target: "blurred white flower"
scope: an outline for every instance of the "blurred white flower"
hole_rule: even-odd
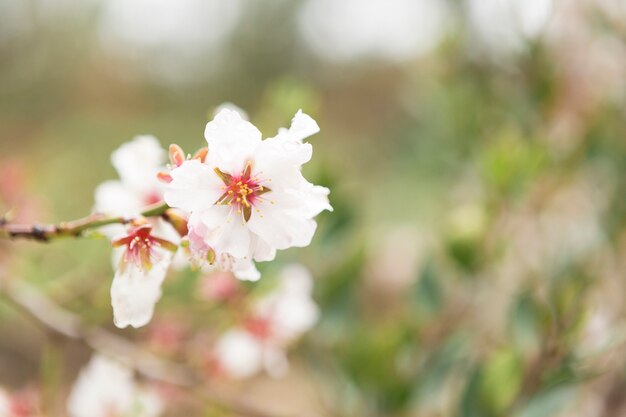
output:
[[[95,211],[109,214],[131,216],[138,215],[140,210],[146,206],[161,201],[165,187],[157,178],[157,174],[163,167],[165,163],[166,153],[154,136],[146,135],[136,137],[131,141],[124,144],[114,151],[110,160],[120,176],[120,180],[106,181],[98,186],[95,193]]]
[[[99,22],[99,30],[104,47],[111,53],[137,59],[150,74],[165,82],[176,82],[188,79],[191,72],[206,72],[206,65],[215,64],[221,55],[214,53],[224,42],[237,25],[242,11],[242,0],[230,0],[226,1],[214,0],[108,0],[102,3],[102,11]]]
[[[315,216],[324,210],[333,210],[328,202],[328,189],[311,184],[302,176],[301,166],[311,159],[312,149],[311,144],[303,143],[303,139],[319,131],[319,127],[313,119],[300,111],[296,114],[289,129],[281,129],[276,137],[262,140],[260,131],[252,124],[244,120],[238,112],[224,109],[206,126],[205,135],[208,143],[209,153],[205,161],[187,160],[171,171],[171,180],[165,192],[165,200],[170,206],[192,213],[189,223],[190,233],[203,238],[205,245],[217,254],[227,254],[237,259],[272,260],[275,256],[276,250],[309,245],[316,228]]]
[[[250,377],[257,373],[262,368],[262,354],[263,346],[251,334],[244,330],[238,329],[234,329],[228,331],[220,337],[214,349],[214,353],[219,365],[219,369],[224,371],[233,378],[242,379]]]
[[[551,16],[552,8],[552,0],[534,0],[530,1],[520,0],[467,0],[468,16],[473,30],[483,44],[493,52],[498,53],[517,52],[523,49],[526,41],[534,39],[541,35]]]
[[[247,378],[264,369],[273,377],[285,376],[289,368],[286,352],[287,347],[315,325],[319,317],[319,309],[312,298],[312,278],[308,270],[300,265],[291,265],[284,268],[279,276],[280,282],[276,290],[256,302],[252,309],[251,316],[247,318],[241,327],[229,330],[218,340],[213,353],[219,369],[232,378]]]
[[[425,54],[436,47],[445,33],[447,24],[448,10],[444,2],[435,0],[308,0],[299,13],[299,27],[304,38],[318,55],[334,60],[343,61],[372,57],[398,61]]]
[[[116,361],[100,355],[93,357],[89,363],[81,372],[71,391],[67,404],[68,413],[70,417],[156,417],[162,414],[163,404],[157,395],[151,391],[145,390],[137,386],[134,380],[132,371]]]

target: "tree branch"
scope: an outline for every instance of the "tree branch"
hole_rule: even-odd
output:
[[[197,373],[187,366],[167,361],[141,349],[128,340],[115,334],[100,328],[86,325],[79,317],[59,307],[32,287],[22,283],[18,284],[11,283],[0,278],[0,296],[16,309],[31,319],[45,331],[70,339],[79,341],[94,351],[116,358],[130,368],[147,378],[183,388],[188,389],[190,394],[197,400],[210,405],[229,410],[238,415],[250,417],[273,417],[272,415],[258,409],[238,399],[224,395],[208,388]]]
[[[3,218],[0,222],[0,239],[17,239],[19,238],[33,240],[42,242],[46,242],[54,238],[69,237],[78,237],[83,236],[84,232],[104,226],[114,224],[127,224],[131,219],[120,216],[111,216],[100,213],[97,213],[86,217],[72,221],[55,224],[12,224]],[[151,217],[164,215],[169,208],[164,202],[160,202],[142,209],[141,214],[144,217]]]

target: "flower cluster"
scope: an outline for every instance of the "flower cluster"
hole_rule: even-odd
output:
[[[216,372],[237,379],[248,378],[264,369],[272,376],[277,377],[283,376],[288,371],[288,363],[286,355],[286,348],[298,339],[318,321],[319,310],[312,297],[313,280],[309,272],[304,266],[294,264],[284,268],[279,276],[279,284],[277,288],[254,302],[241,322],[221,335],[216,342],[212,354],[213,367]]]
[[[316,227],[315,216],[324,210],[331,210],[328,200],[329,189],[311,184],[302,176],[301,166],[312,158],[312,146],[302,140],[320,130],[312,118],[300,111],[295,116],[289,129],[281,129],[276,137],[262,140],[262,133],[235,110],[224,109],[206,126],[205,135],[208,145],[208,154],[204,161],[195,159],[185,161],[171,171],[164,197],[168,205],[189,213],[189,238],[193,256],[198,259],[205,259],[210,263],[217,262],[227,269],[247,271],[252,278],[252,261],[268,261],[274,259],[277,250],[310,245]]]
[[[171,264],[180,266],[189,263],[197,267],[231,272],[241,280],[256,281],[261,277],[253,262],[274,260],[277,250],[309,245],[316,229],[315,217],[323,210],[332,210],[328,200],[329,189],[309,183],[302,175],[301,166],[312,158],[312,146],[303,140],[318,132],[318,124],[309,116],[298,110],[289,129],[280,129],[276,136],[263,140],[261,132],[247,120],[243,112],[224,106],[204,129],[207,145],[193,156],[186,156],[178,145],[171,145],[169,152],[171,164],[166,166],[164,161],[166,153],[153,136],[140,136],[113,152],[112,161],[120,176],[120,181],[107,181],[97,188],[95,211],[128,218],[127,224],[102,227],[102,231],[113,241],[116,272],[111,291],[115,325],[139,327],[150,322],[155,304],[161,296],[161,285]],[[160,203],[165,207],[156,217],[142,218],[142,211],[148,206]]]

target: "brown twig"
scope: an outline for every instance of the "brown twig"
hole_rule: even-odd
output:
[[[46,242],[54,238],[67,237],[79,237],[89,230],[112,224],[127,224],[131,219],[121,216],[111,216],[99,213],[97,213],[86,217],[72,221],[55,224],[15,224],[5,221],[0,223],[0,239],[28,239],[42,242]],[[145,208],[140,212],[143,217],[151,217],[164,215],[169,208],[164,202],[160,202]]]
[[[81,342],[92,350],[121,360],[125,365],[147,378],[183,388],[188,389],[190,394],[198,401],[229,410],[238,415],[250,417],[271,417],[273,416],[238,399],[227,396],[207,387],[197,373],[187,366],[167,361],[141,349],[128,340],[115,334],[100,328],[86,325],[78,316],[62,309],[40,293],[35,289],[23,283],[16,284],[0,279],[0,294],[8,303],[28,317],[47,332]]]

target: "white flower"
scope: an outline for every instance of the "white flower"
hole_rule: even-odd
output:
[[[218,364],[218,368],[233,378],[241,379],[251,377],[264,368],[272,377],[284,376],[289,368],[286,352],[286,348],[314,325],[319,317],[319,308],[311,297],[312,287],[312,279],[307,269],[299,265],[292,265],[284,268],[280,276],[280,283],[277,289],[260,300],[253,306],[251,315],[240,328],[231,329],[220,337],[214,349],[214,354]]]
[[[99,18],[97,24],[100,39],[107,52],[115,56],[132,60],[134,64],[132,68],[140,69],[158,81],[169,83],[177,83],[193,81],[219,68],[220,58],[227,55],[218,52],[224,47],[229,36],[236,28],[244,9],[245,2],[241,0],[134,0],[130,2],[123,0],[108,0],[100,5]],[[128,66],[124,64],[125,69],[128,73]],[[149,18],[145,15],[149,9]]]
[[[550,19],[552,12],[553,0],[535,0],[531,1],[517,0],[466,0],[469,18],[473,29],[481,42],[493,52],[498,53],[506,53],[523,51],[527,42],[540,36]]]
[[[152,235],[152,226],[149,223],[130,228],[128,235],[113,242],[113,246],[124,248],[111,288],[111,298],[114,315],[115,326],[122,328],[129,326],[140,327],[148,323],[153,315],[154,306],[161,296],[161,285],[166,275],[177,247],[176,245],[164,239]]]
[[[201,224],[204,228],[202,235],[207,245],[218,253],[226,253],[235,258],[253,259],[257,261],[273,260],[276,250],[307,246],[310,242],[317,227],[313,217],[325,209],[331,210],[328,200],[328,189],[314,185],[305,180],[301,173],[301,166],[311,159],[312,146],[301,141],[320,130],[314,120],[300,111],[295,115],[290,129],[281,129],[277,137],[262,140],[261,132],[252,124],[242,119],[238,112],[224,109],[206,126],[205,135],[208,145],[209,153],[204,163],[197,160],[186,161],[171,172],[171,180],[165,192],[165,200],[169,205],[192,213],[191,230]]]
[[[161,147],[157,139],[152,136],[146,135],[136,137],[130,142],[124,144],[112,154],[111,161],[120,176],[120,181],[107,181],[98,186],[95,193],[95,211],[110,214],[129,216],[138,215],[140,210],[146,206],[161,201],[164,189],[164,185],[157,179],[157,174],[163,167],[165,163],[166,152]]]
[[[99,355],[93,357],[89,363],[81,372],[68,398],[67,406],[69,417],[156,417],[161,415],[163,406],[158,396],[151,392],[141,389],[135,384],[132,371],[112,359]]]
[[[101,228],[102,232],[110,238],[118,248],[113,252],[113,260],[116,271],[111,288],[112,305],[115,325],[121,328],[128,326],[139,327],[148,323],[152,316],[155,304],[161,296],[161,285],[174,258],[173,254],[174,248],[180,241],[180,237],[172,225],[160,218],[152,219],[149,228],[145,226],[128,234],[126,228],[121,225],[112,225]],[[120,177],[119,181],[107,181],[96,188],[94,211],[114,215],[125,216],[130,218],[139,216],[142,209],[163,199],[164,184],[157,179],[157,175],[164,166],[166,154],[155,137],[146,135],[136,137],[113,152],[111,160]],[[182,267],[186,261],[181,250],[175,263],[178,267]],[[145,244],[157,244],[153,248]],[[134,243],[130,244],[133,239],[139,239]],[[164,244],[168,250],[162,250]]]
[[[299,12],[299,27],[303,37],[316,53],[331,60],[342,61],[373,57],[393,61],[400,61],[426,54],[437,46],[445,33],[449,14],[446,2],[434,0],[307,0]]]
[[[94,211],[111,215],[124,216],[129,218],[139,216],[142,209],[150,205],[162,201],[165,185],[157,179],[157,175],[164,168],[166,153],[154,136],[148,135],[136,136],[133,140],[122,145],[111,155],[111,161],[121,179],[105,181],[96,188]],[[153,221],[154,229],[153,233],[159,236],[178,243],[180,239],[175,229],[168,223],[159,218]],[[111,239],[117,238],[125,234],[125,228],[121,225],[109,225],[99,230]]]

